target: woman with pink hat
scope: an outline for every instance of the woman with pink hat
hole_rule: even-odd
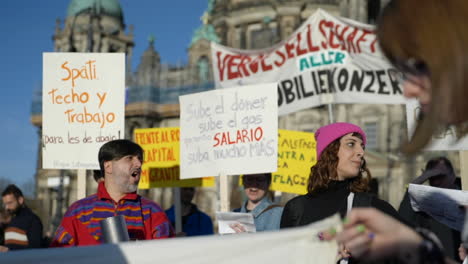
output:
[[[343,217],[354,207],[373,207],[398,219],[398,214],[394,208],[386,202],[368,193],[371,176],[370,172],[366,166],[366,162],[364,156],[365,152],[366,136],[362,128],[350,123],[334,123],[318,129],[315,134],[317,148],[317,163],[312,167],[308,182],[308,194],[292,198],[284,208],[281,221],[281,228],[306,225],[313,222],[321,220],[338,212]],[[343,258],[351,257],[344,247],[340,253]]]

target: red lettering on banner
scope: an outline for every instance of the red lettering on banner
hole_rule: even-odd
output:
[[[294,57],[294,53],[291,52],[294,50],[294,43],[286,43],[285,46],[287,56],[288,54],[288,59],[290,59]]]
[[[238,72],[239,67],[239,63],[237,62],[236,64],[236,60],[240,60],[241,59],[241,55],[233,55],[228,62],[228,79],[233,79],[238,78],[243,76]],[[237,69],[237,71],[233,71],[236,69]]]
[[[226,145],[230,145],[235,144],[249,142],[260,141],[263,137],[263,131],[262,127],[258,127],[254,129],[247,129],[237,130],[237,131],[234,136],[229,132],[216,133],[213,139],[217,142],[212,146],[214,147]]]
[[[255,59],[251,62],[249,64],[249,69],[250,69],[252,73],[257,73],[259,67],[258,66],[258,62],[260,59],[261,55]]]
[[[297,56],[303,55],[307,53],[308,52],[307,49],[301,49],[300,45],[301,43],[301,34],[297,34],[297,43],[296,52]]]
[[[358,51],[358,53],[361,53],[361,42],[367,41],[366,40],[366,38],[365,38],[368,33],[370,33],[369,31],[365,30],[363,30],[362,34],[358,40],[357,39],[356,44]]]
[[[323,27],[326,26],[328,26],[328,22],[325,20],[321,20],[319,23],[319,29],[323,36],[326,37],[327,35]],[[321,47],[324,49],[328,48],[327,47],[326,42],[324,41],[321,42]]]
[[[372,42],[370,46],[372,54],[373,53],[377,52],[376,51],[376,47],[375,47],[377,43],[377,38],[375,38]]]
[[[356,48],[354,43],[353,42],[356,35],[358,31],[358,28],[355,28],[353,32],[349,35],[348,36],[346,39],[348,45],[347,46],[347,51],[350,53],[352,48],[353,53],[356,53]]]
[[[342,33],[338,33],[338,29],[337,32],[337,36],[339,40],[340,42],[341,40],[342,46],[342,50],[346,50],[346,44],[344,40],[344,35],[349,28],[349,26],[345,26],[341,32]]]
[[[377,40],[373,31],[363,28],[357,28],[349,25],[337,23],[323,19],[319,21],[315,29],[311,27],[314,25],[307,25],[306,32],[300,32],[288,39],[284,45],[276,50],[271,51],[271,53],[265,53],[252,55],[244,54],[239,54],[233,55],[229,54],[225,54],[221,51],[216,51],[217,64],[219,73],[219,80],[222,81],[246,77],[263,72],[267,72],[283,66],[289,60],[299,56],[318,51],[322,49],[340,49],[352,53],[362,53],[364,43],[370,43],[370,52],[375,53],[376,51]],[[323,36],[323,41],[314,42],[313,30],[318,30],[318,37]]]
[[[261,58],[261,60],[262,64],[261,62],[262,69],[264,72],[269,71],[273,69],[273,66],[271,65],[266,64],[266,58],[268,58],[268,55],[265,56],[264,54]]]
[[[226,55],[222,60],[221,58],[222,52],[218,51],[217,53],[216,51],[217,61],[217,66],[219,70],[219,75],[220,81],[223,81],[224,79],[224,72],[225,68],[228,63],[228,62],[230,55]]]
[[[239,65],[238,71],[241,75],[246,76],[250,76],[250,74],[247,69],[246,67],[247,63],[251,61],[251,58],[248,56],[243,56]]]
[[[286,61],[286,57],[281,51],[277,50],[274,52],[281,58],[280,62],[279,62],[275,60],[274,64],[278,67],[282,66],[285,62]]]
[[[311,26],[309,25],[308,24],[307,36],[307,40],[309,52],[314,52],[319,50],[319,47],[313,45],[312,34]]]
[[[334,31],[330,31],[329,41],[330,47],[334,49],[338,49],[340,46],[340,44],[339,43],[335,43],[334,38],[335,40],[336,35]],[[333,26],[333,22],[330,22],[331,24],[330,28],[332,29],[334,25]],[[340,27],[339,23],[337,26],[336,24],[336,28],[339,28]]]

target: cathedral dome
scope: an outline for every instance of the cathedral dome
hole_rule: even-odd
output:
[[[103,14],[111,16],[116,18],[122,21],[123,19],[123,14],[121,6],[118,0],[72,0],[68,7],[67,13],[67,17],[74,16],[83,13],[89,13],[93,8],[96,14]]]

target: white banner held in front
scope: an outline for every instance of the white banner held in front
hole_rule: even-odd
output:
[[[205,92],[180,96],[180,121],[181,125],[180,138],[180,167],[181,179],[211,176],[254,173],[273,172],[277,170],[278,133],[278,115],[276,83],[267,83]]]
[[[404,104],[402,90],[396,77],[397,72],[387,61],[379,49],[373,26],[346,19],[333,16],[320,9],[306,20],[304,24],[287,39],[270,48],[259,50],[242,50],[226,47],[212,42],[213,69],[216,88],[222,88],[259,83],[272,82],[277,82],[279,114],[283,115],[300,110],[329,103]]]
[[[97,154],[100,146],[106,142],[124,137],[125,103],[124,87],[125,83],[125,57],[123,53],[43,53],[43,126],[42,135],[43,169],[99,169]]]

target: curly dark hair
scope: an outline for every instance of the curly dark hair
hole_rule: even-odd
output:
[[[309,194],[320,190],[326,190],[331,180],[335,180],[338,178],[337,169],[339,159],[338,157],[338,153],[340,146],[340,141],[342,137],[340,137],[327,146],[320,156],[320,158],[315,165],[311,167],[311,173],[308,180],[308,186],[307,188]],[[369,183],[371,179],[371,174],[368,168],[367,168],[365,159],[363,157],[363,163],[359,174],[351,180],[350,189],[353,192],[365,192],[369,190]],[[353,133],[352,135],[362,139],[362,136],[358,133]]]

